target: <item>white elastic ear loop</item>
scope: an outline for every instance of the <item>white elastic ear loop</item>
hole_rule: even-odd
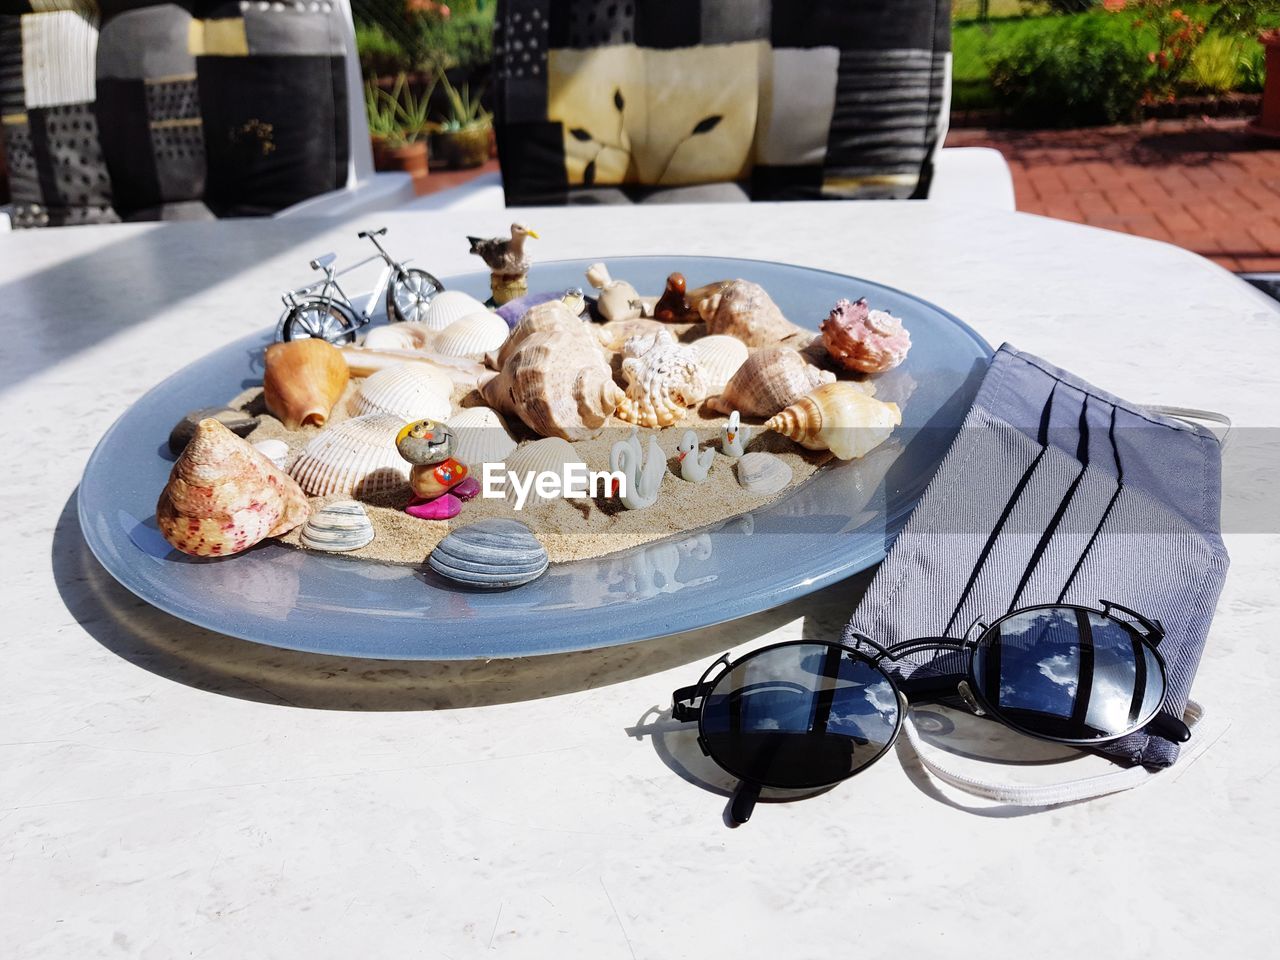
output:
[[[905,713],[903,722],[907,740],[927,771],[943,782],[973,795],[1001,803],[1022,806],[1047,806],[1093,798],[1133,788],[1147,782],[1164,771],[1151,771],[1141,766],[1123,769],[1116,772],[1052,784],[1022,784],[1004,783],[966,775],[960,772],[946,753],[925,745],[902,698]],[[1226,727],[1207,729],[1201,723],[1206,712],[1198,702],[1189,701],[1183,719],[1193,731],[1192,739],[1182,750],[1177,767],[1189,763],[1218,738]]]
[[[1233,423],[1229,416],[1218,412],[1186,407],[1157,405],[1143,405],[1142,409],[1160,415],[1194,424],[1198,422],[1215,423],[1227,427],[1221,435],[1216,435],[1220,448],[1225,448],[1233,430]]]

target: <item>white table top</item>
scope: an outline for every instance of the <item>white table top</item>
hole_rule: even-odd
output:
[[[901,749],[847,784],[804,802],[762,805],[745,828],[724,827],[725,795],[688,781],[727,782],[698,754],[689,731],[661,719],[671,694],[726,648],[838,631],[859,594],[850,582],[744,622],[600,653],[467,665],[344,661],[273,650],[194,628],[152,609],[115,584],[86,550],[75,517],[75,485],[96,439],[147,387],[230,339],[274,322],[280,290],[306,278],[308,257],[333,248],[346,260],[364,252],[353,225],[294,220],[79,228],[0,235],[0,302],[4,520],[0,663],[0,934],[9,957],[352,956],[647,958],[905,953],[910,957],[1003,956],[1266,956],[1276,934],[1273,871],[1280,847],[1274,641],[1280,630],[1278,528],[1240,521],[1226,538],[1233,562],[1194,695],[1232,725],[1203,755],[1134,792],[1046,811],[998,810],[935,785]],[[959,314],[995,345],[1006,339],[1133,400],[1223,409],[1248,428],[1280,423],[1280,309],[1212,264],[1171,246],[1036,217],[923,203],[529,210],[521,213],[544,237],[531,248],[542,259],[676,252],[775,259],[849,272],[908,289]],[[502,233],[509,213],[384,215],[390,247],[442,275],[476,269],[462,236]],[[1110,768],[1090,756],[1047,768],[1056,779]],[[1001,766],[996,774],[1046,777],[1045,770]],[[978,739],[1009,740],[991,724],[976,723]],[[1245,475],[1261,495],[1276,475]]]

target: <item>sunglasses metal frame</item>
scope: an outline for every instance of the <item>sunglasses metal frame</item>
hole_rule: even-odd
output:
[[[931,637],[913,639],[886,648],[863,634],[857,634],[857,646],[835,641],[811,640],[784,641],[757,648],[732,661],[727,652],[707,667],[697,683],[673,692],[672,719],[687,722],[698,721],[698,746],[713,762],[740,781],[731,806],[734,823],[747,822],[761,789],[814,790],[833,786],[869,768],[896,744],[911,705],[958,697],[978,716],[987,715],[1020,734],[1034,739],[1073,746],[1086,746],[1113,741],[1143,729],[1183,743],[1190,737],[1190,731],[1180,720],[1162,712],[1162,702],[1148,719],[1112,736],[1088,739],[1056,737],[1028,730],[1006,716],[1004,710],[985,699],[974,673],[974,653],[989,636],[1011,618],[1039,610],[1056,609],[1101,616],[1117,623],[1154,656],[1165,691],[1168,683],[1167,667],[1157,648],[1166,633],[1162,624],[1113,601],[1100,600],[1101,610],[1072,603],[1045,603],[1013,609],[989,624],[976,620],[963,638]],[[875,668],[889,683],[899,705],[892,734],[874,756],[839,779],[813,783],[778,785],[747,778],[729,767],[709,749],[704,723],[707,700],[720,681],[740,665],[775,649],[801,646],[826,647],[854,657]],[[883,663],[928,650],[957,653],[965,657],[963,678],[957,681],[957,672],[934,676],[895,678],[885,668]],[[969,638],[975,627],[982,628],[976,636]],[[871,648],[871,654],[860,649],[863,644]],[[711,676],[719,665],[722,669]]]

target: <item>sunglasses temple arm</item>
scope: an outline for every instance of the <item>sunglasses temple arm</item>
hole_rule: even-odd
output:
[[[734,825],[738,825],[748,822],[755,807],[761,791],[760,785],[747,781],[740,781],[733,794],[730,805],[730,817]]]
[[[672,696],[672,719],[679,721],[694,721],[699,719],[700,706],[694,706],[694,702],[698,700],[707,693],[710,685],[706,683],[700,683],[677,689]]]
[[[1143,732],[1175,742],[1184,743],[1191,739],[1191,729],[1180,719],[1168,713],[1160,712],[1143,728]]]

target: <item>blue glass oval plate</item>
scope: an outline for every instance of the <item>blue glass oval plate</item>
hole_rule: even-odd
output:
[[[778,501],[724,522],[604,557],[556,565],[534,583],[499,592],[476,592],[454,587],[426,569],[306,552],[268,542],[232,559],[195,560],[170,549],[155,527],[154,507],[172,464],[164,444],[174,422],[186,411],[221,404],[261,377],[260,352],[273,336],[271,328],[230,344],[174,375],[143,396],[107,432],[90,458],[79,491],[79,517],[86,540],[99,561],[124,586],[155,606],[192,623],[245,639],[289,649],[366,658],[447,660],[537,655],[622,644],[715,624],[771,608],[878,563],[931,478],[969,407],[992,351],[982,338],[954,316],[909,294],[861,279],[776,263],[700,257],[639,257],[608,260],[612,272],[644,291],[660,291],[669,272],[680,270],[695,284],[733,276],[763,284],[789,318],[814,330],[837,299],[862,297],[904,319],[914,343],[905,364],[878,379],[879,396],[901,402],[905,422],[889,441],[860,461],[830,464]],[[582,286],[587,260],[534,265],[529,289],[554,290]],[[488,275],[479,273],[443,279],[446,286],[486,298]]]

